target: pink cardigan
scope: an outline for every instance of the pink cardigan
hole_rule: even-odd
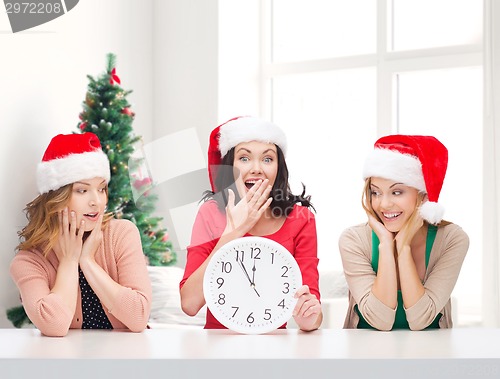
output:
[[[102,305],[114,329],[128,329],[135,332],[140,332],[147,326],[151,305],[152,291],[138,229],[133,223],[127,220],[118,220],[112,219],[103,232],[103,240],[95,255],[96,262],[108,273],[111,278],[122,286],[113,306],[109,309]],[[11,262],[10,273],[21,294],[22,302],[28,316],[35,326],[44,334],[50,336],[65,336],[69,329],[81,329],[82,323],[81,295],[79,290],[76,309],[74,313],[63,302],[57,294],[51,293],[51,289],[55,283],[57,269],[59,263],[54,251],[50,251],[46,258],[38,251],[19,251]]]

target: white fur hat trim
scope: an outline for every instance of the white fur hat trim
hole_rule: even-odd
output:
[[[80,180],[91,179],[97,177],[103,177],[108,183],[110,179],[110,171],[108,157],[100,150],[95,151],[70,155],[63,158],[55,159],[48,161],[43,161],[38,164],[37,171],[37,185],[39,193],[42,194],[62,187],[68,184],[76,182]]]
[[[399,182],[417,189],[426,193],[426,188],[420,161],[416,157],[387,149],[374,149],[368,156],[365,162],[363,173],[363,178],[378,177]]]
[[[258,141],[266,143],[273,143],[279,146],[285,156],[286,156],[287,144],[287,140],[283,131],[276,125],[270,122],[253,117],[241,117],[228,122],[220,127],[219,149],[223,158],[230,149],[243,142]]]

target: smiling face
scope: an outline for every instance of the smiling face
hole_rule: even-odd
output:
[[[77,225],[80,225],[81,219],[85,220],[85,231],[90,231],[94,229],[98,216],[104,213],[107,202],[107,184],[105,179],[101,178],[94,178],[92,179],[83,180],[73,183],[72,190],[68,206],[69,212],[74,211],[76,214]]]
[[[405,224],[416,210],[418,195],[418,190],[412,187],[407,186],[401,183],[386,179],[376,177],[372,177],[370,187],[371,206],[373,210],[383,223],[388,230],[394,233],[400,231]]]
[[[256,141],[252,141],[238,144],[235,148],[234,159],[233,165],[236,170],[236,181],[240,183],[239,188],[243,188],[247,191],[259,180],[269,179],[269,185],[273,186],[278,172],[278,159],[276,146],[271,143],[265,143]]]

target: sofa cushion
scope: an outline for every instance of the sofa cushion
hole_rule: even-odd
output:
[[[150,318],[150,325],[159,326],[196,326],[203,327],[205,323],[206,311],[206,306],[201,309],[196,316],[192,317],[187,315],[182,311],[181,306],[179,288],[179,284],[182,278],[184,270],[179,267],[171,266],[164,267],[152,266],[148,266],[148,270],[151,281],[152,289],[152,304]]]

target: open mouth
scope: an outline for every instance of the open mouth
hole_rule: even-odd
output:
[[[84,214],[84,218],[85,217],[92,220],[96,220],[99,214],[100,213],[86,213],[88,214]]]
[[[247,180],[249,181],[245,181],[245,185],[247,189],[251,189],[254,186],[257,181],[258,180]]]
[[[385,213],[383,212],[382,214],[386,220],[391,221],[396,219],[403,213],[401,212],[395,212]]]

